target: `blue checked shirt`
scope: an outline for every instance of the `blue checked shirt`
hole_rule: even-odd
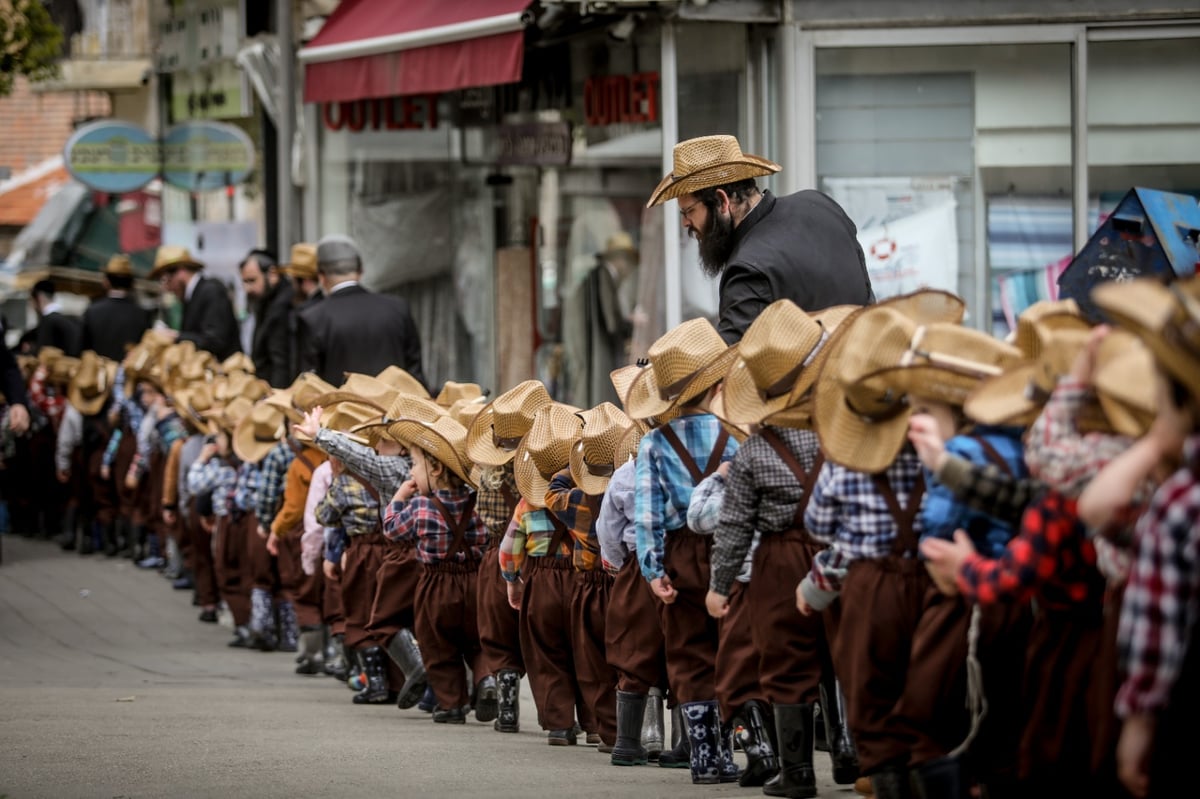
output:
[[[848,568],[856,560],[890,557],[897,534],[897,526],[884,498],[875,487],[872,475],[854,471],[827,461],[822,468],[805,515],[806,528],[812,539],[830,546],[815,555],[812,570],[803,580],[801,588],[810,606],[822,611],[836,598]],[[922,474],[922,466],[916,454],[906,450],[884,472],[902,508],[907,508],[910,495]],[[922,534],[921,518],[919,513],[914,520],[915,533]]]
[[[687,514],[694,486],[692,476],[660,430],[656,429],[647,434],[641,441],[636,469],[635,526],[638,557],[643,576],[648,582],[665,575],[663,563],[665,539],[668,532],[684,528],[687,523]],[[684,415],[668,423],[701,469],[705,468],[722,428],[715,415],[704,413]],[[722,457],[722,462],[731,459],[737,450],[738,443],[731,436]]]
[[[920,516],[922,538],[931,537],[952,541],[954,532],[961,527],[971,538],[976,550],[985,558],[999,558],[1003,556],[1007,545],[1015,531],[1011,524],[971,509],[957,498],[952,490],[938,482],[932,473],[926,470],[925,475],[927,489]],[[974,436],[981,438],[989,443],[1008,466],[1008,471],[1013,478],[1020,479],[1028,476],[1019,429],[994,427],[981,427],[971,436],[955,436],[946,442],[946,451],[971,463],[985,466],[993,463]]]
[[[230,515],[233,496],[238,479],[238,471],[218,457],[203,462],[198,460],[191,465],[188,472],[188,492],[193,496],[211,493],[214,516],[222,517]]]
[[[260,475],[259,482],[259,490],[255,506],[255,511],[260,525],[269,531],[282,503],[286,480],[287,471],[295,456],[287,441],[282,441],[270,450],[259,466]]]
[[[260,483],[260,470],[256,464],[248,463],[243,463],[238,470],[233,496],[233,505],[236,510],[244,512],[252,512],[255,507],[255,502]]]
[[[127,396],[125,389],[126,378],[124,366],[119,364],[114,380],[112,395],[115,406],[125,417],[131,430],[135,432],[140,430],[145,411],[139,404],[136,393],[132,396]],[[111,436],[102,459],[103,465],[110,467],[114,464],[117,452],[124,434],[118,423]]]

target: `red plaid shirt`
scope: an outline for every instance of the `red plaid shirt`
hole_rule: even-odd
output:
[[[1200,609],[1200,435],[1192,435],[1185,444],[1185,464],[1159,487],[1136,527],[1137,550],[1123,599],[1118,635],[1120,667],[1125,679],[1117,694],[1116,709],[1120,717],[1163,710],[1180,670]]]
[[[1077,516],[1076,501],[1049,490],[1025,509],[1019,531],[1000,558],[988,559],[977,553],[968,558],[958,573],[957,583],[964,598],[989,605],[1001,600],[1024,602],[1037,593],[1040,606],[1050,608],[1064,608],[1091,601],[1098,604],[1103,597],[1104,581],[1096,567],[1096,552]]]
[[[65,394],[56,387],[47,384],[47,372],[43,367],[38,367],[31,378],[29,385],[29,397],[31,402],[45,414],[52,424],[54,431],[58,429],[65,409],[66,401]]]
[[[471,518],[465,533],[465,548],[452,557],[448,557],[453,537],[446,520],[436,505],[427,496],[415,495],[406,502],[390,502],[385,510],[383,526],[384,535],[393,540],[415,543],[418,559],[425,564],[436,564],[448,561],[459,563],[478,562],[488,542],[488,531],[473,508],[470,513]],[[445,506],[454,521],[460,519],[473,493],[470,489],[464,488],[456,491],[438,490],[435,495]]]

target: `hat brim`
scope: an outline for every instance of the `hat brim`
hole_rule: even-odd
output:
[[[782,168],[779,164],[758,156],[743,153],[740,159],[702,168],[686,175],[678,176],[671,174],[665,176],[654,190],[646,206],[650,208],[670,200],[708,188],[725,185],[748,179],[770,175],[780,172]]]
[[[319,396],[313,403],[313,407],[328,407],[341,403],[352,402],[379,410],[381,414],[386,412],[387,408],[377,401],[352,392],[339,389]]]
[[[985,379],[969,395],[963,405],[965,415],[977,423],[988,425],[1002,425],[1025,426],[1032,424],[1040,413],[1044,403],[1030,398],[1028,389],[1037,373],[1037,363],[1027,361],[999,375]]]
[[[814,420],[822,450],[828,460],[852,470],[872,474],[884,471],[894,462],[902,450],[906,440],[911,412],[907,408],[884,420],[871,420],[854,411],[847,403],[844,392],[840,390],[819,391],[814,398]]]
[[[155,280],[161,277],[164,273],[180,268],[194,267],[198,272],[205,268],[203,264],[195,260],[181,260],[164,265],[152,267],[147,277],[151,280]]]
[[[507,450],[495,444],[493,430],[495,414],[490,402],[475,418],[469,427],[466,447],[468,456],[473,462],[482,466],[500,467],[512,461],[518,449]]]
[[[586,494],[596,496],[603,495],[606,491],[611,479],[611,474],[604,476],[600,476],[593,474],[586,464],[584,458],[584,444],[581,439],[572,447],[569,462],[569,468],[576,486]],[[608,464],[614,467],[615,472],[615,464]]]
[[[1128,282],[1107,282],[1095,287],[1090,295],[1094,303],[1123,327],[1136,334],[1152,352],[1156,361],[1165,372],[1188,388],[1193,396],[1200,396],[1200,358],[1193,357],[1183,348],[1167,340],[1162,331],[1165,326],[1173,323],[1164,318],[1179,301],[1170,293],[1171,289],[1151,280],[1142,279]],[[1164,306],[1167,310],[1155,312],[1158,306]]]
[[[102,366],[106,373],[107,389],[91,399],[85,398],[74,381],[68,387],[67,398],[71,405],[83,416],[93,416],[100,412],[112,394],[112,389],[115,379],[117,365],[113,362]]]
[[[314,280],[318,279],[318,273],[316,269],[309,270],[304,268],[296,268],[291,263],[277,267],[278,274],[304,279],[310,279]]]
[[[248,415],[240,421],[231,436],[231,444],[234,452],[241,461],[256,464],[263,460],[278,444],[281,439],[277,439],[267,442],[257,440],[254,435],[254,426],[252,417]]]
[[[724,379],[737,355],[736,345],[724,350],[707,365],[698,370],[687,382],[676,397],[664,399],[661,395],[653,368],[647,367],[634,379],[624,400],[625,411],[631,418],[643,420],[660,419],[669,412],[688,403]]]
[[[513,459],[513,468],[514,478],[520,494],[534,508],[542,509],[546,506],[545,497],[549,489],[550,481],[542,476],[533,458],[526,449],[523,441],[517,450]],[[561,466],[568,467],[569,461]]]
[[[807,430],[813,430],[814,424],[812,394],[807,394],[797,403],[779,412],[763,418],[759,424],[792,429]]]
[[[471,487],[477,486],[471,475],[471,464],[466,462],[453,444],[431,425],[413,420],[402,419],[389,425],[387,429],[387,436],[410,449],[416,447],[435,458]]]

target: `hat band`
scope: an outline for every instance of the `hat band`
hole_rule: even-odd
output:
[[[700,368],[689,373],[673,383],[664,387],[660,387],[658,392],[661,400],[666,401],[672,401],[676,400],[691,381],[704,371],[705,366]]]
[[[502,438],[496,435],[494,425],[492,438],[494,446],[505,451],[513,451],[518,447],[523,437],[514,437]]]
[[[615,470],[615,468],[612,462],[601,463],[597,464],[589,461],[585,457],[584,465],[590,475],[597,477],[611,477]]]
[[[1162,335],[1165,341],[1172,346],[1181,348],[1194,356],[1200,356],[1200,324],[1188,318],[1177,324],[1168,324],[1163,330]]]
[[[1024,391],[1024,398],[1037,405],[1045,405],[1049,400],[1052,392],[1040,385],[1035,379],[1031,379],[1027,384]]]
[[[820,339],[805,358],[776,382],[761,392],[764,398],[768,400],[775,399],[790,393],[803,370],[812,364],[829,335],[827,331],[823,331]]]
[[[854,407],[849,397],[845,397],[845,404],[850,410],[862,419],[870,423],[883,423],[899,417],[909,410],[909,405],[907,395],[902,395],[885,411],[869,413],[861,411]]]

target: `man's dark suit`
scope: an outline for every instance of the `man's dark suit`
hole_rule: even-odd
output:
[[[301,371],[312,370],[332,385],[341,385],[346,372],[376,374],[390,365],[400,366],[424,385],[419,336],[407,302],[399,297],[370,293],[357,284],[331,293],[323,301],[300,311],[301,355]]]
[[[81,328],[79,318],[66,316],[58,312],[52,312],[41,317],[37,330],[37,345],[38,349],[49,346],[57,347],[69,356],[78,357],[80,353]]]
[[[125,357],[127,345],[137,344],[150,325],[150,315],[130,296],[110,296],[93,300],[83,315],[82,350],[93,350],[104,357],[119,361]]]
[[[239,326],[225,287],[219,280],[201,277],[190,298],[184,305],[179,341],[193,341],[197,349],[209,351],[219,360],[223,360],[233,354],[241,351]]]
[[[256,320],[252,344],[251,358],[255,365],[257,376],[267,380],[272,387],[281,388],[287,387],[295,377],[296,372],[292,358],[289,328],[292,309],[293,289],[289,280],[280,279],[276,286],[268,291],[260,300],[255,311]]]

